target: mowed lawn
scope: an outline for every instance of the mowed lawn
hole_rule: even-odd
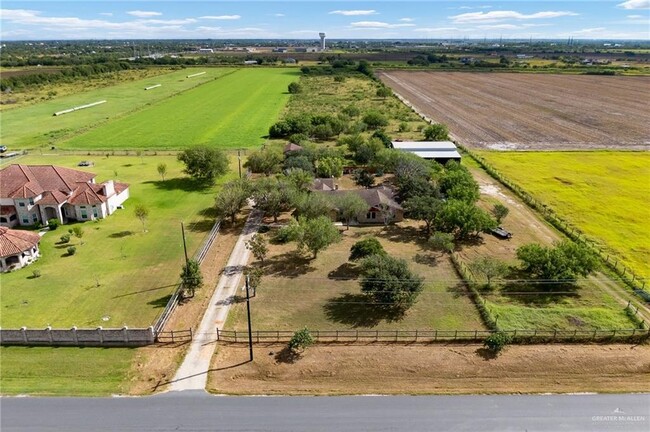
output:
[[[480,318],[447,256],[443,256],[426,248],[422,232],[409,223],[403,223],[386,229],[379,227],[351,227],[349,231],[343,231],[342,241],[319,253],[318,259],[310,260],[308,255],[300,256],[295,254],[296,244],[270,245],[270,251],[264,265],[265,274],[261,286],[251,304],[253,327],[258,330],[296,330],[306,326],[314,330],[356,329],[393,330],[439,329],[444,330],[480,330],[484,328]],[[406,260],[410,268],[424,279],[424,288],[416,302],[403,317],[398,319],[373,305],[361,293],[358,275],[354,264],[348,261],[351,246],[356,242],[369,236],[376,236],[390,255]],[[246,330],[247,326],[245,302],[232,305],[226,329]]]
[[[21,394],[59,396],[104,396],[128,392],[128,376],[135,350],[127,348],[83,348],[17,347],[0,347],[0,393],[4,395],[16,395]]]
[[[650,277],[650,205],[650,153],[646,152],[480,152],[483,156],[499,170],[538,199],[556,211],[559,216],[578,228],[592,239],[599,242],[620,259],[640,277]]]
[[[200,190],[182,171],[182,165],[172,156],[146,156],[142,158],[120,156],[98,157],[93,158],[95,166],[82,168],[97,174],[97,183],[111,178],[130,183],[130,197],[124,204],[125,208],[100,221],[80,223],[84,231],[83,239],[72,238],[70,245],[76,246],[76,255],[67,256],[67,245],[57,244],[61,235],[65,234],[69,226],[64,224],[56,230],[45,234],[41,241],[41,258],[33,265],[1,276],[0,299],[1,310],[0,325],[4,328],[14,328],[22,326],[41,328],[49,324],[53,327],[68,328],[73,325],[80,327],[96,327],[149,326],[159,314],[176,286],[184,258],[180,223],[184,220],[190,256],[198,248],[215,221],[213,209],[214,197],[219,186]],[[80,157],[64,156],[26,156],[17,161],[23,164],[52,164],[74,168]],[[150,210],[145,233],[133,210],[137,204],[142,204]],[[166,163],[169,169],[166,179],[163,183],[157,171],[158,163]],[[234,178],[236,165],[234,159],[230,174],[220,179],[218,183]],[[41,277],[32,278],[33,270],[40,271]]]
[[[192,145],[203,144],[225,148],[255,147],[261,145],[270,125],[274,123],[289,98],[287,85],[298,78],[298,71],[286,68],[242,69],[200,86],[130,115],[105,124],[60,144],[61,148],[80,149],[181,149]]]
[[[192,68],[177,71],[150,78],[134,81],[125,82],[121,84],[67,96],[59,97],[30,106],[2,112],[2,126],[0,133],[2,144],[12,148],[26,148],[49,147],[57,144],[61,139],[135,111],[201,84],[208,82],[234,71],[232,68],[207,69]],[[53,113],[78,106],[100,101],[107,100],[104,104],[59,116],[53,116]],[[204,75],[186,79],[187,75],[196,73],[206,71]],[[143,88],[160,83],[161,87],[145,91]],[[94,143],[88,143],[87,148],[92,148]]]

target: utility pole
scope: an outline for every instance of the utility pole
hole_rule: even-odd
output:
[[[247,274],[246,279],[246,295],[247,309],[248,329],[249,343],[249,347],[250,361],[253,362],[253,355],[252,334],[251,317],[250,306],[249,283],[249,277]]]
[[[189,261],[187,253],[186,239],[185,236],[184,225],[182,221],[181,222],[182,235],[184,251],[186,267],[188,266]]]
[[[241,149],[238,149],[238,160],[239,176],[240,180],[242,178],[242,174],[241,167],[242,169],[241,162]]]

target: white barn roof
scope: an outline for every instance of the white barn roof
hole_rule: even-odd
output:
[[[401,141],[392,141],[393,148],[401,150],[418,151],[457,151],[457,147],[453,142],[449,141],[425,141],[421,142]]]
[[[421,142],[399,141],[394,141],[392,144],[393,148],[403,151],[407,151],[425,159],[456,159],[460,160],[461,156],[458,151],[456,145],[450,141],[427,141]]]

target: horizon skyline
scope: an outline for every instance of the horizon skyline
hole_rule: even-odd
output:
[[[502,0],[498,1],[456,0],[424,1],[261,1],[105,1],[83,2],[73,0],[55,1],[8,0],[3,2],[0,12],[0,40],[8,41],[83,40],[125,40],[198,39],[307,40],[318,39],[318,32],[325,32],[330,40],[463,40],[499,39],[512,40],[560,40],[572,37],[576,40],[650,40],[650,0],[546,1]]]

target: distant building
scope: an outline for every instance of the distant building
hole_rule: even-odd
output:
[[[248,60],[244,61],[244,64],[247,65],[257,65],[258,63],[258,61],[256,60]]]
[[[393,190],[387,187],[381,186],[376,188],[356,190],[322,190],[318,192],[334,197],[344,195],[350,193],[357,195],[365,201],[368,207],[366,211],[358,215],[355,219],[356,223],[361,224],[384,224],[398,222],[402,221],[404,217],[404,210],[394,199],[394,194]],[[333,208],[330,213],[330,218],[335,221],[341,219],[338,209]]]
[[[411,153],[423,158],[423,159],[434,160],[439,163],[444,165],[451,160],[457,161],[459,164],[461,161],[461,157],[455,144],[450,141],[416,142],[398,141],[393,141],[391,146],[395,149]]]
[[[209,53],[214,53],[214,50],[211,48],[201,48],[197,51],[200,53],[204,53],[202,54]]]

